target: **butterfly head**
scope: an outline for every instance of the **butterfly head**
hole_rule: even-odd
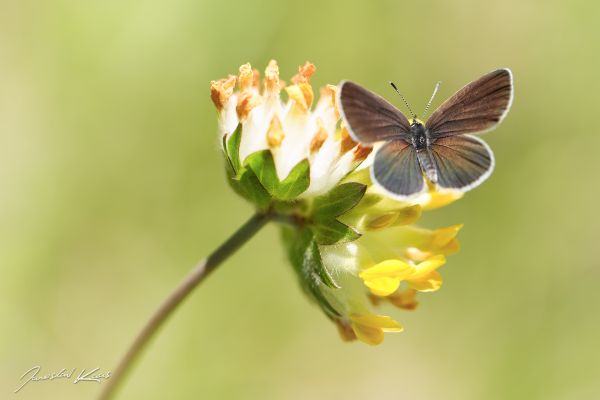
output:
[[[409,119],[409,122],[411,127],[416,126],[424,126],[424,121],[420,120],[418,117],[414,116],[414,117]]]

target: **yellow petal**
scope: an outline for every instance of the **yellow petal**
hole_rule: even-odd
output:
[[[367,344],[372,345],[377,345],[383,342],[384,336],[382,329],[370,327],[358,324],[353,323],[352,328],[357,338],[361,341]]]
[[[383,340],[383,332],[401,332],[403,329],[400,324],[388,316],[380,315],[367,314],[365,315],[355,315],[351,316],[352,323],[352,327],[358,339],[368,344],[373,345],[380,344]]]
[[[464,193],[459,191],[438,191],[431,184],[430,190],[424,197],[424,201],[421,202],[423,209],[428,210],[436,209],[447,205],[463,197]]]
[[[408,280],[409,286],[414,289],[423,292],[437,291],[442,285],[443,280],[441,275],[438,271],[433,271],[426,275],[419,278],[415,280]]]
[[[399,213],[395,211],[385,213],[372,216],[367,216],[364,223],[364,228],[368,230],[375,230],[382,229],[393,224],[399,217]]]
[[[421,216],[422,212],[422,207],[419,205],[413,205],[411,206],[403,207],[398,211],[399,215],[398,219],[394,223],[395,226],[402,225],[407,225],[412,224],[418,220]]]
[[[380,296],[387,296],[395,292],[398,288],[400,284],[400,279],[391,277],[376,277],[367,280],[363,278],[366,286],[370,289],[373,294]]]
[[[399,308],[406,310],[413,310],[417,308],[418,303],[416,299],[416,295],[417,291],[411,288],[404,291],[395,293],[387,298],[392,304]]]
[[[338,320],[334,321],[338,329],[338,332],[340,336],[343,341],[348,342],[356,340],[357,337],[351,325],[346,322]]]
[[[438,255],[431,257],[424,261],[418,264],[415,268],[415,272],[411,278],[411,279],[416,278],[427,275],[431,272],[435,271],[438,268],[445,264],[446,260],[443,255]]]
[[[433,233],[432,238],[432,247],[439,248],[443,247],[449,243],[453,239],[454,239],[460,230],[464,225],[462,224],[457,224],[448,227],[436,229]]]
[[[453,238],[450,242],[438,250],[438,252],[445,255],[449,255],[457,252],[460,248],[460,244],[458,240]]]
[[[386,296],[396,291],[400,284],[401,280],[405,279],[413,274],[414,268],[407,264],[399,260],[390,259],[377,264],[376,265],[365,270],[358,275],[375,295]]]

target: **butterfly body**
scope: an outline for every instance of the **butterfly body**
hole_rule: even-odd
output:
[[[434,160],[431,154],[430,147],[432,140],[427,129],[424,124],[415,119],[411,122],[409,134],[410,136],[410,142],[417,155],[417,159],[422,171],[432,183],[437,183],[437,171]]]
[[[477,186],[491,175],[494,165],[493,153],[487,144],[477,137],[470,135],[492,129],[504,118],[510,107],[513,95],[512,73],[507,69],[500,69],[491,72],[462,88],[438,108],[425,123],[415,117],[409,121],[404,114],[380,96],[348,80],[341,83],[338,97],[342,116],[352,138],[363,145],[381,144],[376,151],[371,173],[373,180],[392,196],[404,199],[427,190],[424,178],[441,189],[467,191]]]

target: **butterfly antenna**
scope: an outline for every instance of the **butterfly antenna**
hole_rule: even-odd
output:
[[[430,106],[431,105],[434,98],[437,93],[442,82],[440,81],[438,81],[436,85],[429,101],[427,104],[422,116],[423,119],[426,116]]]
[[[416,119],[417,115],[413,112],[408,103],[404,97],[399,91],[395,84],[393,82],[389,81],[390,84],[393,88],[398,94],[401,97],[407,108],[409,110],[413,117],[413,119]]]

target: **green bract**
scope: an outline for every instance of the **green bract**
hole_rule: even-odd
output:
[[[310,233],[312,241],[320,245],[330,245],[357,239],[361,236],[356,230],[341,222],[337,218],[348,212],[358,204],[365,194],[366,185],[355,182],[344,183],[335,187],[324,194],[313,197],[301,197],[310,185],[310,165],[308,159],[304,159],[294,166],[286,178],[281,181],[278,177],[271,150],[262,150],[252,153],[242,162],[239,156],[239,148],[241,140],[241,123],[232,134],[224,137],[224,147],[227,160],[226,168],[230,183],[236,192],[256,206],[260,210],[269,210],[281,219],[289,218],[301,223],[303,229]]]
[[[340,184],[322,195],[304,198],[300,196],[308,189],[310,182],[310,165],[308,159],[304,159],[294,166],[286,178],[281,181],[278,177],[271,150],[262,150],[252,153],[244,161],[240,160],[239,151],[242,130],[240,124],[231,135],[225,135],[223,145],[227,162],[226,167],[230,185],[241,196],[253,204],[257,209],[273,213],[275,219],[295,221],[296,225],[291,226],[283,225],[282,235],[290,261],[298,275],[301,285],[310,297],[314,299],[329,317],[339,317],[339,313],[332,307],[322,293],[321,284],[333,289],[340,288],[322,263],[319,245],[330,245],[357,240],[361,235],[355,229],[339,221],[338,218],[352,210],[361,200],[365,194],[367,186],[361,183],[351,182]]]

